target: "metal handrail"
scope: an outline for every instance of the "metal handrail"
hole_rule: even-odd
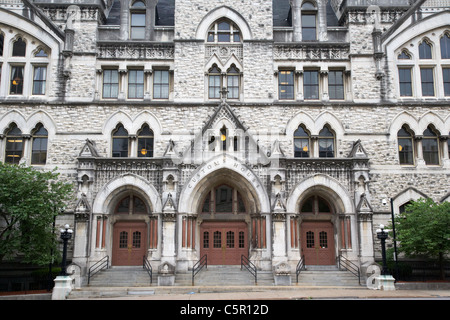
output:
[[[343,268],[350,272],[354,275],[358,277],[358,283],[361,284],[360,280],[360,270],[358,266],[354,263],[343,256],[341,255],[340,255],[337,257],[338,261],[338,268],[341,269],[341,264]]]
[[[109,267],[109,256],[106,256],[100,260],[93,265],[89,268],[88,277],[88,285],[90,282],[90,278],[94,275],[100,271],[105,268],[108,269]]]
[[[192,285],[194,285],[194,279],[195,275],[199,273],[205,265],[206,269],[207,267],[207,256],[206,254],[200,258],[194,265],[192,269]]]
[[[300,275],[301,271],[306,269],[305,265],[304,263],[305,259],[304,255],[302,255],[296,267],[296,281],[298,284],[299,273]]]
[[[255,265],[248,259],[249,258],[241,254],[241,271],[243,266],[254,276],[255,280],[255,284],[257,284],[257,269]]]
[[[145,269],[149,275],[150,279],[150,284],[152,284],[152,267],[148,260],[147,259],[146,255],[144,255],[143,258],[143,269]]]

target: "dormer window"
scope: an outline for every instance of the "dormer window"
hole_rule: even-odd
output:
[[[302,4],[301,11],[302,34],[303,41],[313,41],[317,40],[316,23],[317,9],[313,3],[309,2],[305,2]]]
[[[145,39],[146,16],[146,6],[144,2],[140,1],[135,1],[131,7],[130,22],[130,35],[132,40],[139,39]]]

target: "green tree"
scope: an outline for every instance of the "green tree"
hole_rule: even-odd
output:
[[[420,199],[407,205],[404,212],[399,214],[395,221],[396,235],[399,246],[399,251],[404,252],[406,256],[421,256],[439,260],[441,272],[441,278],[444,279],[444,256],[450,252],[450,202],[436,203],[431,199]]]
[[[51,262],[51,249],[55,251],[57,242],[53,233],[53,223],[54,219],[72,197],[72,185],[59,180],[56,170],[46,172],[29,167],[0,163],[0,260],[12,260],[19,255],[22,262],[42,265]]]

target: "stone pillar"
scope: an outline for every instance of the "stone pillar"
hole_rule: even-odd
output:
[[[297,42],[302,41],[302,34],[301,13],[301,0],[290,0],[291,9],[292,15],[293,37],[292,41]]]
[[[123,40],[128,40],[129,38],[129,22],[130,16],[129,14],[130,0],[120,0],[120,7],[121,5],[120,14],[120,39]]]
[[[327,9],[326,11],[327,4],[327,0],[319,0],[318,3],[318,40],[321,41],[326,41],[328,40],[327,33]]]
[[[89,231],[90,227],[89,219],[90,213],[87,211],[82,212],[78,209],[75,213],[75,223],[74,232],[76,235],[73,240],[74,240],[74,246],[73,251],[72,262],[76,264],[85,267],[81,271],[82,276],[87,270],[87,265],[89,242],[89,238],[90,236]],[[99,232],[99,230],[96,231]]]
[[[146,16],[146,20],[145,39],[147,40],[151,40],[151,41],[155,40],[154,31],[156,15],[156,6],[158,1],[156,0],[147,0]]]
[[[167,213],[164,213],[161,215],[162,219],[162,249],[161,262],[167,262],[172,265],[176,265],[176,222],[177,216],[175,212],[171,212]]]
[[[272,265],[275,265],[279,263],[287,261],[287,245],[286,240],[287,236],[286,229],[286,213],[274,213],[272,216],[273,229],[272,240]]]

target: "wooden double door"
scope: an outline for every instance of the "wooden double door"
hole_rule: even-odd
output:
[[[248,228],[245,222],[240,221],[238,222],[203,222],[201,225],[201,237],[200,252],[201,256],[207,254],[207,260],[209,265],[240,265],[241,254],[242,255],[248,256]]]
[[[147,249],[147,224],[144,222],[134,221],[130,222],[126,221],[119,221],[114,224],[112,259],[112,265],[119,266],[133,266],[142,265],[143,261],[143,257],[146,253]]]
[[[334,229],[332,222],[304,222],[301,224],[302,246],[302,254],[305,256],[305,265],[331,265],[335,264],[335,252]]]

